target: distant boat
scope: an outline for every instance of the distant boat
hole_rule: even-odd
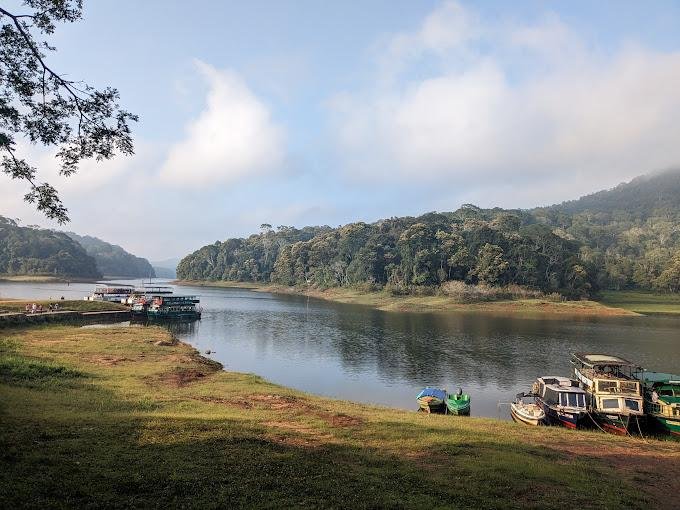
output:
[[[535,395],[532,394],[528,395],[521,393],[517,395],[515,402],[511,403],[510,408],[512,417],[516,422],[534,426],[544,425],[546,416],[541,406],[535,402],[524,402],[524,398],[526,397],[535,399]]]
[[[134,287],[130,285],[118,284],[97,284],[94,291],[89,295],[84,298],[84,300],[91,301],[104,301],[109,302],[124,303],[134,291]]]
[[[638,375],[638,379],[644,384],[644,408],[650,420],[649,425],[659,430],[680,438],[680,375],[653,372],[645,370]]]
[[[466,394],[462,393],[460,394],[450,394],[446,397],[445,402],[448,413],[455,415],[470,415],[470,397]]]
[[[588,396],[587,401],[591,415],[599,427],[608,432],[620,435],[624,435],[641,430],[640,422],[644,420],[643,400],[640,381],[634,378],[634,374],[641,370],[638,366],[622,358],[606,354],[576,353],[571,357],[575,375],[582,385]]]
[[[565,377],[553,376],[538,377],[532,387],[532,393],[537,396],[536,403],[540,405],[546,416],[546,423],[554,425],[561,425],[573,429],[584,427],[588,423],[592,423],[589,417],[586,402],[587,393],[579,386],[579,382]]]
[[[444,413],[446,409],[445,401],[447,397],[447,393],[446,390],[436,388],[426,387],[416,397],[421,410],[428,413],[434,412],[439,413]]]

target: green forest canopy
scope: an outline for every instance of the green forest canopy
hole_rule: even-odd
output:
[[[13,220],[0,216],[0,274],[9,275],[39,275],[64,276],[86,278],[100,278],[101,274],[93,257],[89,256],[83,247],[64,233],[50,230],[30,227],[21,227]]]
[[[39,228],[35,226],[22,227],[14,220],[0,216],[0,275],[40,275],[95,279],[104,276],[131,277],[155,277],[154,269],[147,260],[133,255],[118,246],[107,243],[97,238]]]
[[[465,205],[453,212],[429,213],[421,216],[384,219],[370,224],[359,222],[333,228],[327,226],[298,228],[262,224],[261,232],[244,239],[230,239],[205,246],[181,260],[177,270],[178,277],[184,279],[271,282],[287,285],[310,285],[325,287],[370,284],[407,292],[416,286],[435,286],[453,280],[497,286],[516,284],[548,292],[558,292],[573,298],[587,296],[600,289],[654,289],[672,292],[680,292],[680,171],[670,171],[638,178],[615,188],[558,205],[530,210],[481,209],[473,205]]]

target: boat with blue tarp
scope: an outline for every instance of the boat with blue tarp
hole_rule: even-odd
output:
[[[443,389],[429,387],[425,387],[416,397],[421,411],[428,413],[434,412],[437,413],[444,413],[446,410],[446,406],[445,402],[447,397],[447,391]]]

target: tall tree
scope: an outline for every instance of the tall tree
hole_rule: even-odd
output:
[[[17,142],[23,142],[57,148],[56,156],[60,163],[60,175],[69,176],[76,172],[81,160],[93,158],[99,160],[112,158],[117,152],[128,155],[134,153],[130,125],[137,117],[118,106],[119,92],[114,88],[108,87],[98,90],[82,82],[68,79],[48,66],[47,55],[57,49],[41,39],[54,33],[57,23],[78,21],[82,14],[82,0],[23,0],[22,12],[11,12],[0,5],[0,151],[4,153],[0,164],[3,172],[12,178],[25,181],[29,187],[24,199],[46,215],[62,224],[69,221],[66,207],[62,203],[55,188],[47,182],[39,182],[36,168],[17,153]]]

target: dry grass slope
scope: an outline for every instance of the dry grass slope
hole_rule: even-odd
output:
[[[561,508],[666,508],[680,490],[680,447],[679,443],[619,438],[593,432],[576,433],[556,428],[531,429],[496,420],[426,415],[313,397],[266,382],[255,375],[226,372],[185,344],[175,342],[162,328],[115,328],[99,330],[54,326],[42,328],[6,330],[0,336],[0,507],[231,507],[374,508],[378,507]]]

